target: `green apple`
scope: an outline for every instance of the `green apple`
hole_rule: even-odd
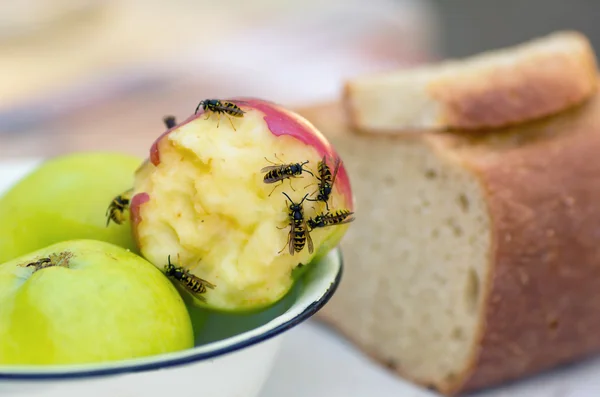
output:
[[[106,210],[113,198],[132,185],[134,172],[141,163],[139,158],[126,154],[107,152],[84,152],[57,157],[46,161],[14,185],[0,199],[0,263],[61,241],[76,239],[95,239],[119,245],[137,252],[129,227],[124,227],[111,223],[107,226]]]
[[[141,257],[119,246],[95,240],[73,240],[59,243],[20,257],[0,265],[0,365],[41,365],[94,363],[141,357],[191,348],[194,342],[191,320],[183,300],[171,282],[154,266]]]

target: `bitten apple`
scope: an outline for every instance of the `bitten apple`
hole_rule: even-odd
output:
[[[181,296],[165,276],[145,259],[119,246],[95,240],[73,240],[52,245],[0,265],[0,365],[38,365],[95,363],[135,358],[176,351],[193,347],[193,332],[190,317]]]
[[[129,187],[133,182],[133,174],[143,160],[127,154],[107,152],[84,152],[60,156],[47,160],[11,187],[0,199],[0,263],[58,242],[73,239],[95,239],[119,245],[137,252],[130,229],[110,223],[107,228],[104,214],[113,197]],[[129,219],[124,222],[129,226]]]
[[[197,303],[217,310],[230,311],[254,310],[274,304],[288,292],[295,281],[294,270],[324,255],[338,244],[348,227],[349,223],[310,230],[306,222],[324,213],[340,210],[354,211],[354,203],[349,179],[342,161],[335,167],[339,156],[324,136],[309,122],[297,114],[274,103],[252,98],[240,98],[219,102],[223,105],[215,111],[201,110],[183,122],[168,129],[151,147],[149,158],[136,173],[131,206],[132,225],[139,249],[143,256],[161,269],[171,260],[172,264],[183,268],[203,286],[201,292],[194,294]],[[265,183],[263,168],[295,163],[296,175],[275,183]],[[333,183],[327,202],[318,201],[320,185],[328,180]],[[235,117],[217,111],[228,107],[239,106]],[[284,192],[301,211],[290,211],[290,203]],[[318,167],[323,159],[327,167]]]

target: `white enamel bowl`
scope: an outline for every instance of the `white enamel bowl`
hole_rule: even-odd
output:
[[[339,251],[335,250],[309,270],[304,278],[285,299],[270,309],[258,313],[246,315],[235,315],[211,314],[205,326],[196,338],[205,342],[192,349],[180,352],[107,364],[26,368],[0,366],[0,396],[56,396],[67,397],[96,396],[135,397],[139,396],[214,397],[254,397],[258,395],[263,384],[267,378],[286,331],[311,317],[326,304],[336,290],[342,276],[342,259]],[[35,166],[39,161],[17,161],[13,162],[0,162],[0,194]],[[310,381],[299,374],[299,381]]]

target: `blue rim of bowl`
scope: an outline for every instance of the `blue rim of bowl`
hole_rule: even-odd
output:
[[[58,380],[102,377],[123,374],[128,374],[175,367],[199,361],[211,359],[243,349],[275,337],[309,319],[327,304],[336,291],[341,281],[344,264],[343,256],[341,250],[337,248],[337,255],[339,259],[339,269],[335,278],[321,298],[308,306],[297,316],[261,334],[222,348],[201,353],[194,354],[184,357],[167,359],[163,361],[144,364],[136,364],[115,368],[94,369],[88,371],[57,373],[14,373],[0,372],[0,380],[45,380]]]

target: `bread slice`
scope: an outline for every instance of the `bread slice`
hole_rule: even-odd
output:
[[[560,31],[516,46],[485,52],[465,59],[449,60],[436,64],[369,76],[360,76],[347,82],[345,86],[345,102],[354,127],[370,132],[395,132],[401,129],[417,130],[431,130],[462,129],[477,130],[505,126],[554,114],[577,104],[590,97],[597,89],[597,71],[595,54],[587,38],[578,32]]]
[[[316,318],[326,321],[374,358],[405,377],[450,395],[481,389],[523,377],[600,352],[600,160],[600,94],[585,103],[553,117],[484,134],[433,132],[419,134],[381,135],[357,134],[347,130],[342,105],[332,104],[297,110],[315,124],[333,143],[345,162],[357,200],[356,219],[341,244],[345,260],[344,278],[335,296]]]

